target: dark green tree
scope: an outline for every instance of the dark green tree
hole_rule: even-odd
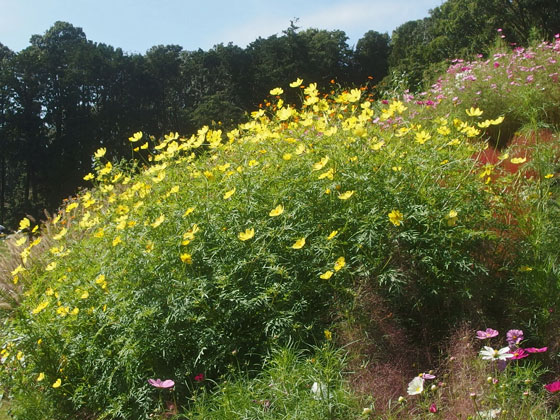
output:
[[[388,60],[390,52],[390,36],[386,33],[382,34],[376,31],[370,30],[361,38],[357,42],[353,56],[354,58],[354,82],[359,84],[365,82],[368,76],[372,76],[376,83],[384,78],[388,73]]]

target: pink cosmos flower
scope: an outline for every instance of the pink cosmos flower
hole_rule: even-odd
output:
[[[435,375],[428,373],[420,373],[422,374],[418,375],[424,379],[435,379]]]
[[[159,379],[148,379],[148,383],[153,386],[157,388],[161,388],[165,389],[167,388],[171,388],[175,385],[174,381],[169,379],[167,380],[162,381],[162,380],[158,378]]]
[[[519,349],[513,350],[511,354],[513,354],[512,360],[517,360],[528,357],[529,355],[530,354],[523,349],[521,348],[517,348]]]
[[[512,329],[507,332],[506,337],[508,344],[511,346],[515,345],[521,342],[524,338],[522,330]]]
[[[498,331],[490,328],[488,328],[484,331],[477,331],[477,337],[475,338],[481,339],[485,339],[494,337],[498,335],[499,333]]]
[[[552,393],[560,391],[560,381],[555,381],[555,382],[545,385],[545,389]]]
[[[533,347],[529,348],[524,348],[525,352],[530,353],[541,353],[546,352],[548,348],[546,347],[540,348],[536,348]]]
[[[199,374],[194,377],[194,380],[197,382],[202,382],[204,379],[204,374],[202,373]]]
[[[435,403],[432,403],[429,408],[429,412],[432,413],[436,413],[437,411],[437,407]]]

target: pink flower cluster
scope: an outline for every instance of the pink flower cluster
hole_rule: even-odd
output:
[[[538,348],[532,347],[526,348],[522,348],[518,346],[524,339],[524,335],[522,330],[512,329],[506,333],[506,339],[508,343],[509,353],[513,355],[512,360],[524,359],[533,353],[542,353],[548,351],[547,347]],[[498,331],[488,327],[485,331],[481,330],[477,331],[477,338],[482,340],[495,337],[499,335]]]

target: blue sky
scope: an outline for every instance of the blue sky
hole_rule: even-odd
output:
[[[0,42],[17,52],[29,45],[29,38],[34,34],[42,34],[58,19],[82,28],[89,40],[105,43],[132,53],[143,53],[152,46],[162,44],[177,44],[188,50],[209,49],[216,44],[232,42],[242,48],[257,38],[278,34],[289,26],[291,19],[299,18],[297,25],[304,29],[309,27],[330,30],[339,29],[345,31],[349,38],[348,43],[351,47],[369,30],[388,33],[404,22],[428,16],[429,10],[442,4],[443,0],[247,0],[240,1],[223,0],[54,0],[0,0]]]

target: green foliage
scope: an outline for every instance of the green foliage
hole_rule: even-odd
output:
[[[289,347],[276,349],[267,358],[262,369],[255,378],[244,377],[238,374],[224,381],[210,393],[203,387],[198,389],[193,395],[191,408],[176,418],[195,419],[242,419],[251,418],[274,419],[346,419],[359,418],[362,411],[355,396],[352,395],[342,375],[344,368],[342,352],[327,345],[310,352],[298,350]]]
[[[182,410],[221,410],[217,401],[236,400],[248,411],[249,402],[233,387],[234,396],[226,395],[220,382],[226,373],[258,369],[267,353],[289,342],[299,345],[322,341],[336,307],[353,303],[355,279],[367,281],[383,297],[416,343],[438,342],[460,321],[505,322],[522,319],[535,324],[536,335],[550,331],[558,317],[542,308],[557,302],[558,193],[554,183],[558,149],[538,144],[522,146],[529,159],[519,172],[504,174],[476,159],[488,148],[481,125],[499,126],[503,120],[482,121],[481,110],[459,107],[453,98],[461,90],[450,82],[436,105],[411,100],[375,102],[357,89],[322,96],[314,83],[300,88],[301,81],[271,91],[270,103],[252,114],[249,121],[226,133],[205,126],[189,138],[171,132],[157,143],[138,132],[129,138],[132,148],[147,164],[112,163],[103,147],[95,152],[93,164],[94,187],[68,200],[57,216],[41,228],[42,236],[20,239],[20,266],[4,272],[6,280],[22,285],[22,298],[2,332],[2,379],[13,397],[15,419],[91,417],[117,419],[143,419],[161,408],[163,393],[148,385],[148,378],[174,379],[176,404]],[[282,350],[268,363],[265,375],[288,376],[286,365],[304,371],[296,350]],[[345,394],[336,375],[338,357],[329,348],[319,351],[322,381],[336,383],[337,393]],[[300,403],[308,415],[317,403],[299,393],[312,377],[305,372],[305,381],[289,378],[298,393],[284,400],[284,413]],[[351,401],[344,395],[321,408],[342,417]],[[217,384],[212,398],[203,392],[196,378],[201,374]],[[299,110],[285,99],[284,89],[303,93]],[[262,392],[262,377],[254,383],[246,382],[258,401],[269,399]],[[555,89],[554,78],[542,78],[542,87]],[[527,96],[526,107],[536,107],[537,96]],[[533,54],[545,58],[551,49],[543,48]],[[28,220],[22,220],[22,230],[34,230]],[[202,406],[193,403],[194,395],[206,399]],[[504,91],[514,102],[517,90]],[[499,57],[516,63],[517,55]]]

